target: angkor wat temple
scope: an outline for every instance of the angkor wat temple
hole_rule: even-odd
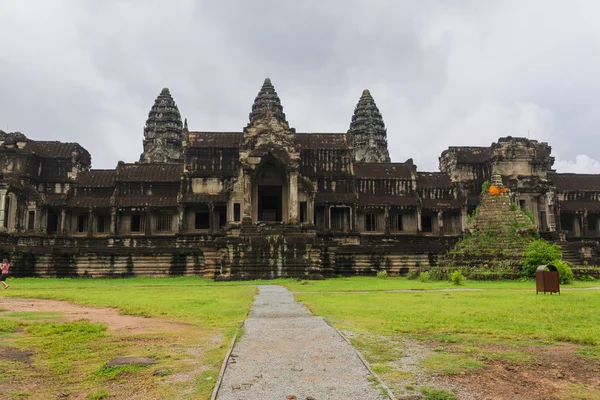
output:
[[[540,232],[547,238],[561,243],[573,261],[593,260],[600,231],[600,175],[565,174],[552,171],[551,146],[532,139],[505,137],[487,147],[449,147],[439,158],[440,172],[419,172],[411,159],[404,162],[390,162],[384,121],[369,91],[362,92],[346,133],[299,133],[289,126],[279,98],[268,78],[253,103],[248,125],[239,132],[209,132],[189,130],[167,88],[163,89],[151,109],[144,129],[143,148],[139,163],[119,162],[115,170],[92,170],[90,153],[77,143],[32,140],[20,133],[0,133],[0,250],[2,256],[11,258],[15,275],[66,276],[198,275],[219,279],[273,278],[283,276],[312,277],[375,273],[383,268],[393,275],[436,264],[439,255],[447,251],[465,231],[467,217],[478,204],[482,183],[499,172],[515,203],[530,211]]]

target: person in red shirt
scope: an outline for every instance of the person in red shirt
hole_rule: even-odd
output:
[[[3,289],[7,289],[9,286],[6,282],[6,278],[7,278],[10,266],[7,259],[6,258],[2,260],[1,268],[0,281],[3,285]]]

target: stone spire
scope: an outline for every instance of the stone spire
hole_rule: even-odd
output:
[[[283,108],[280,100],[270,79],[266,78],[256,98],[252,107],[252,111],[249,116],[250,121],[249,126],[253,123],[267,112],[272,112],[279,121],[287,123],[285,114],[283,112]]]
[[[144,151],[140,157],[140,162],[180,162],[182,159],[182,122],[180,113],[170,93],[168,88],[164,88],[157,98],[149,113],[144,130],[144,139],[143,143]]]
[[[387,135],[385,126],[382,116],[377,107],[373,98],[368,90],[364,90],[360,99],[355,109],[350,126],[349,132],[353,139],[355,154],[355,160],[359,162],[390,162],[390,158],[387,146]]]

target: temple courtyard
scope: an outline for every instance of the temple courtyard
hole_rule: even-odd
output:
[[[459,287],[447,281],[422,281],[418,279],[362,277],[332,279],[320,281],[288,280],[217,282],[196,277],[169,278],[80,279],[9,279],[10,289],[0,292],[0,394],[7,399],[209,399],[284,398],[289,395],[302,399],[398,398],[404,399],[600,399],[600,283],[576,281],[561,287],[561,295],[535,295],[535,281],[470,281]]]

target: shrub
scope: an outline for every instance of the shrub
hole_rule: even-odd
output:
[[[561,284],[568,284],[572,282],[574,278],[574,275],[572,271],[570,263],[560,260],[556,260],[550,264],[554,265],[558,270],[559,276],[559,280]]]
[[[414,271],[410,271],[407,275],[407,279],[410,280],[414,280],[418,278],[420,276]]]
[[[381,270],[376,273],[377,278],[384,279],[388,277],[388,274],[386,270]]]
[[[458,286],[460,286],[464,284],[466,280],[466,277],[458,270],[456,270],[452,273],[451,278],[452,283]]]
[[[482,193],[486,193],[488,192],[491,185],[491,183],[487,180],[483,182],[482,187]]]
[[[514,212],[515,211],[517,211],[518,207],[518,205],[517,204],[513,202],[512,204],[511,202],[510,209],[510,210]]]
[[[430,273],[425,271],[426,272],[421,272],[419,275],[419,280],[422,282],[428,282],[431,278],[431,277]]]
[[[524,258],[522,262],[522,268],[524,275],[534,278],[536,269],[541,265],[557,263],[556,262],[562,260],[562,255],[560,247],[556,244],[548,242],[542,239],[538,239],[531,242],[527,247],[524,254]]]
[[[596,279],[593,276],[589,275],[583,275],[579,276],[578,280],[583,281],[593,281]]]

